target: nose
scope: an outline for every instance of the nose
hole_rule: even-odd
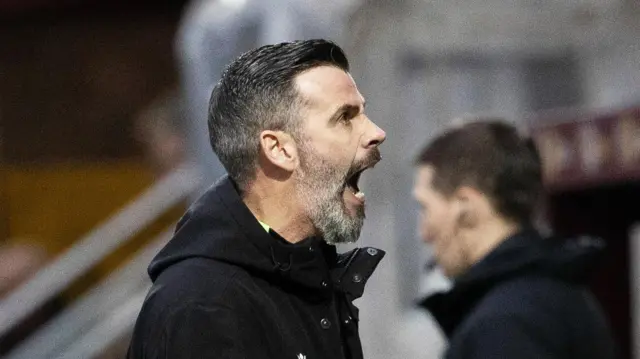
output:
[[[378,146],[384,142],[386,138],[386,134],[384,130],[383,130],[378,126],[370,120],[368,120],[370,127],[369,134],[367,137],[366,147],[374,147]]]

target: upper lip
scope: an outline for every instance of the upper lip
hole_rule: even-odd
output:
[[[372,156],[370,160],[361,167],[349,175],[346,180],[346,183],[352,185],[358,191],[358,181],[361,174],[366,170],[375,166],[381,159],[380,153],[377,153]]]
[[[377,159],[370,162],[356,170],[348,176],[347,180],[348,180],[362,173],[366,170],[370,168],[373,168],[379,161],[379,159]]]
[[[356,172],[356,173],[361,172],[367,169],[372,168],[381,160],[381,155],[379,151],[375,151],[368,159],[370,160],[366,163],[365,163],[363,167]]]
[[[358,173],[361,173],[368,169],[372,168],[381,160],[377,159],[373,161],[372,161],[367,164],[363,166],[354,173],[354,175]]]

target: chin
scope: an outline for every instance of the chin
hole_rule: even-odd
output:
[[[355,243],[359,239],[361,232],[363,223],[363,219],[358,217],[353,218],[345,212],[340,218],[332,217],[327,217],[323,222],[321,228],[324,228],[323,233],[323,237],[327,243],[334,245],[339,244]]]
[[[455,265],[451,264],[453,265],[441,265],[442,270],[445,276],[449,278],[450,279],[455,279],[460,276],[464,274],[468,268],[464,266],[459,265]]]
[[[353,243],[357,241],[360,235],[364,220],[364,207],[354,205],[345,198],[343,192],[334,192],[333,196],[327,192],[323,193],[314,193],[307,196],[303,196],[303,201],[306,201],[307,214],[320,236],[329,244]]]

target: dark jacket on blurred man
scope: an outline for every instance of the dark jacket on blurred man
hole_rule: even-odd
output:
[[[555,358],[606,359],[615,357],[615,349],[607,323],[585,283],[594,261],[603,247],[598,240],[584,238],[577,240],[543,239],[534,230],[527,230],[512,236],[456,280],[453,289],[449,292],[436,294],[421,302],[434,316],[450,341],[446,359],[491,358],[548,359]]]

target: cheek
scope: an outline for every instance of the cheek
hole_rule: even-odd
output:
[[[348,163],[350,165],[353,155],[353,150],[346,145],[334,142],[328,142],[330,143],[314,144],[313,148],[315,157],[316,165],[320,162],[324,163],[324,165],[335,169],[343,170]]]
[[[418,225],[418,230],[422,239],[426,242],[432,242],[436,240],[440,237],[440,232],[441,230],[439,221],[437,216],[432,213],[426,214],[422,212],[419,216]]]
[[[311,140],[316,148],[321,152],[326,154],[343,152],[350,147],[349,144],[353,142],[352,134],[344,130],[341,125],[338,125],[333,128],[327,129],[322,129],[318,130],[310,136]]]
[[[448,222],[443,222],[438,224],[438,229],[437,240],[434,241],[433,252],[438,262],[442,267],[447,275],[451,276],[458,272],[458,268],[463,261],[462,253],[459,241],[455,234],[455,225]]]

